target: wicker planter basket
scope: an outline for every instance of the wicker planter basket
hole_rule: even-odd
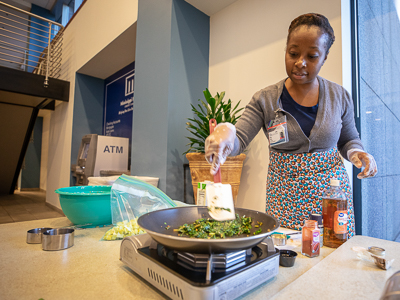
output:
[[[239,189],[241,175],[243,164],[243,162],[246,157],[246,155],[242,153],[240,155],[232,157],[228,157],[226,161],[221,168],[221,180],[223,184],[230,184],[232,187],[232,194],[235,206]],[[202,182],[207,180],[212,182],[214,181],[213,177],[210,173],[210,165],[205,159],[205,153],[187,153],[186,156],[189,162],[190,171],[191,175],[194,194],[195,202],[197,205],[197,186],[198,182]]]

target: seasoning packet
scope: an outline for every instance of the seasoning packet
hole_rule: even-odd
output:
[[[207,206],[207,204],[206,189],[207,185],[213,183],[210,181],[205,181],[203,182],[198,182],[197,191],[197,205],[200,206]]]
[[[387,259],[383,256],[380,256],[372,253],[367,250],[366,248],[356,246],[351,249],[356,252],[357,252],[357,258],[366,261],[373,263],[383,270],[387,270],[390,268],[394,261],[394,259]]]

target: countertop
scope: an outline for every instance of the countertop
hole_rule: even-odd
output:
[[[119,260],[119,254],[121,241],[102,241],[101,238],[110,227],[92,228],[76,230],[74,246],[68,249],[59,251],[44,251],[40,244],[26,244],[26,234],[29,229],[44,227],[58,228],[72,225],[66,217],[16,223],[2,224],[0,236],[0,289],[1,299],[122,299],[165,299],[166,297],[137,275]],[[279,273],[276,277],[245,294],[241,299],[302,299],[306,297],[312,299],[340,299],[346,297],[357,299],[379,299],[387,278],[400,268],[400,243],[386,241],[360,236],[356,236],[336,250],[324,246],[321,250],[321,256],[311,259],[301,255],[298,241],[292,240],[290,245],[298,254],[294,268],[279,267]],[[366,246],[374,245],[385,247],[387,257],[398,255],[390,271],[384,271],[366,262],[357,260],[355,252],[350,250],[353,245]]]
[[[400,270],[400,243],[364,236],[355,236],[349,240],[327,257],[278,293],[270,299],[306,299],[310,300],[315,299],[321,300],[338,299],[379,299],[382,295],[386,281],[394,273]],[[371,246],[377,246],[385,249],[387,260],[394,259],[392,266],[387,270],[383,270],[379,268],[373,263],[366,261],[357,259],[357,253],[350,249],[356,246],[367,248]]]

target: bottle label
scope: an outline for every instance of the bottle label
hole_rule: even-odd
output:
[[[323,247],[323,237],[324,231],[323,227],[321,228],[320,229],[320,247]]]
[[[320,238],[319,239],[320,233],[320,231],[314,231],[313,234],[313,242],[319,242]]]
[[[313,238],[312,240],[311,247],[312,253],[319,253],[320,243],[320,234],[319,230],[314,230],[312,233]]]
[[[348,218],[347,211],[336,211],[334,214],[334,230],[335,234],[343,234],[347,233],[347,228]]]

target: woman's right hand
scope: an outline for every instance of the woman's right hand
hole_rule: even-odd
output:
[[[230,123],[219,123],[215,128],[213,133],[209,135],[205,141],[205,158],[211,165],[210,171],[211,175],[215,175],[220,167],[225,161],[228,155],[232,152],[236,135],[236,130],[234,125]]]

